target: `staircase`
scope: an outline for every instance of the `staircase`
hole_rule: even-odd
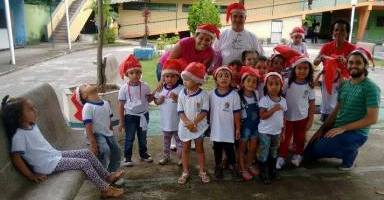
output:
[[[52,38],[55,42],[60,43],[66,43],[67,41],[67,25],[66,16],[64,15],[60,22],[54,31],[52,35]],[[69,5],[68,11],[69,17],[69,21],[71,22],[74,16],[77,12],[77,11],[80,7],[83,1],[84,0],[74,0],[70,6]]]

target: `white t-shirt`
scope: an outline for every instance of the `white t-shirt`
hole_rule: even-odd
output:
[[[204,112],[209,112],[209,98],[208,93],[200,89],[194,94],[188,97],[186,89],[180,91],[178,99],[178,104],[177,109],[178,113],[184,113],[188,119],[192,121],[196,118],[199,113]],[[178,128],[178,133],[180,140],[184,142],[199,138],[206,131],[208,127],[207,118],[205,117],[201,122],[197,124],[198,132],[190,132],[185,126],[182,120],[180,120]]]
[[[261,119],[259,124],[258,127],[259,132],[263,134],[276,135],[280,134],[284,125],[284,112],[287,111],[287,104],[285,98],[281,97],[280,101],[276,102],[271,99],[267,94],[266,96],[262,97],[259,103],[259,107],[262,108],[269,110],[276,104],[280,104],[283,110],[281,110],[274,112],[272,116],[271,116],[267,119]]]
[[[340,86],[340,81],[337,81],[333,83],[332,94],[329,94],[326,89],[324,83],[321,84],[321,88],[322,100],[320,108],[320,112],[323,114],[330,114],[333,110],[335,107],[337,103],[338,90]]]
[[[85,125],[89,123],[92,123],[93,133],[96,133],[101,134],[107,136],[113,136],[113,132],[114,131],[110,130],[111,119],[113,115],[110,105],[108,101],[103,100],[99,102],[87,102],[84,106],[82,112],[83,121]]]
[[[52,147],[48,142],[43,136],[37,125],[33,125],[32,129],[28,130],[18,128],[15,134],[12,139],[11,153],[20,153],[22,157],[28,164],[32,166],[32,170],[36,173],[47,175],[52,173],[56,167],[62,156],[61,152]]]
[[[177,86],[169,89],[164,86],[161,92],[155,94],[155,97],[158,98],[161,96],[165,96],[164,102],[159,106],[160,108],[160,113],[161,117],[160,120],[160,124],[163,132],[164,131],[176,131],[178,130],[179,118],[177,111],[177,102],[174,102],[170,96],[171,93],[178,95],[183,88],[184,88],[183,85],[179,84],[174,86]]]
[[[298,45],[293,44],[295,43],[290,43],[288,46],[300,53],[306,56],[307,55],[308,55],[306,44],[303,42],[302,42]]]
[[[233,90],[230,91],[226,94],[222,95],[218,93],[217,88],[211,92],[209,96],[210,102],[210,116],[211,136],[211,140],[217,142],[223,142],[234,143],[235,139],[234,134],[235,134],[234,117],[234,113],[241,111],[240,98],[237,92]]]
[[[283,92],[285,95],[286,100],[288,109],[286,113],[286,120],[291,121],[296,121],[304,119],[308,117],[309,101],[314,100],[315,100],[315,95],[314,90],[310,87],[308,83],[302,83],[292,82],[290,86],[288,86],[288,79],[286,79],[284,85]]]
[[[258,98],[261,99],[261,97],[265,96],[264,95],[264,86],[265,86],[264,82],[259,82],[257,88],[258,94]]]
[[[222,60],[222,65],[228,65],[231,61],[236,60],[241,60],[241,55],[243,51],[248,50],[256,50],[260,55],[264,54],[263,48],[258,41],[256,36],[252,33],[246,30],[240,32],[236,32],[230,28],[223,31],[220,36],[220,39],[215,41],[213,47],[216,52],[221,52]]]
[[[140,114],[148,112],[149,103],[148,102],[146,95],[150,94],[150,90],[149,86],[145,83],[144,82],[140,82],[140,84],[136,86],[128,85],[128,83],[123,84],[120,89],[119,91],[118,100],[120,101],[124,101],[125,114],[132,114],[130,115]]]

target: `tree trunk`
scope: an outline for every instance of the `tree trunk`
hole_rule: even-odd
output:
[[[104,92],[105,84],[105,73],[103,73],[104,71],[105,64],[103,61],[102,57],[103,57],[102,53],[103,47],[104,25],[103,6],[103,0],[98,0],[97,3],[97,8],[99,20],[98,33],[98,39],[97,58],[97,85],[100,91],[103,92]]]

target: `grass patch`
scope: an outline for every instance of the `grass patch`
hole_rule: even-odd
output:
[[[156,68],[159,58],[160,57],[154,57],[153,59],[149,60],[144,60],[140,61],[140,62],[142,66],[143,75],[142,76],[143,81],[147,83],[152,90],[154,89],[157,83],[156,72]],[[215,86],[214,80],[213,80],[212,76],[209,76],[208,79],[202,87],[203,89],[208,91],[213,89]]]
[[[376,67],[384,68],[384,60],[374,59],[375,64],[375,68]]]

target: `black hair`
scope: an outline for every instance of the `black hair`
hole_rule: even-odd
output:
[[[350,53],[348,57],[348,60],[350,56],[355,55],[359,56],[361,57],[363,61],[365,66],[364,69],[364,73],[365,77],[367,77],[369,72],[368,72],[367,68],[369,65],[369,61],[364,58],[363,54],[362,56],[360,52],[356,51],[351,53]]]
[[[306,61],[304,62],[302,62],[308,64],[309,68],[308,76],[305,79],[305,80],[312,89],[314,88],[314,83],[313,78],[314,74],[314,70],[311,63],[310,63]],[[295,81],[296,77],[295,70],[297,66],[296,64],[294,67],[293,67],[288,80],[288,86],[289,86]]]
[[[82,94],[80,89],[78,90],[79,92],[80,101],[83,105],[87,103],[87,100],[83,98]]]
[[[332,22],[331,28],[332,26],[331,31],[331,35],[332,35],[335,28],[336,23],[337,24],[341,24],[345,25],[347,33],[347,35],[349,35],[350,29],[350,25],[348,21],[341,19],[336,20],[333,24]]]
[[[230,66],[234,66],[235,65],[239,67],[237,67],[238,71],[242,66],[243,64],[239,59],[238,61],[237,59],[232,61],[227,65]]]
[[[265,82],[265,84],[263,90],[264,96],[267,96],[268,95],[267,82],[268,78],[271,77],[270,75]],[[278,95],[281,96],[282,96],[283,93],[282,86],[281,87]],[[272,76],[276,76],[277,75],[272,75]]]
[[[280,58],[284,61],[285,61],[285,58],[280,54],[276,54],[272,56],[271,60],[271,64],[272,64],[273,60],[279,57]]]
[[[259,53],[255,50],[247,50],[243,51],[241,56],[243,64],[244,62],[245,64],[245,59],[248,54],[254,53],[258,56],[256,57],[259,57]]]
[[[259,55],[258,58],[259,61],[264,61],[264,62],[268,61],[268,58],[267,57],[263,55]]]
[[[2,99],[1,106],[1,119],[4,125],[9,141],[11,141],[13,136],[16,132],[17,128],[21,127],[21,122],[20,120],[23,114],[23,106],[27,99],[21,97],[17,98],[12,98],[11,99],[9,95],[7,95]]]

